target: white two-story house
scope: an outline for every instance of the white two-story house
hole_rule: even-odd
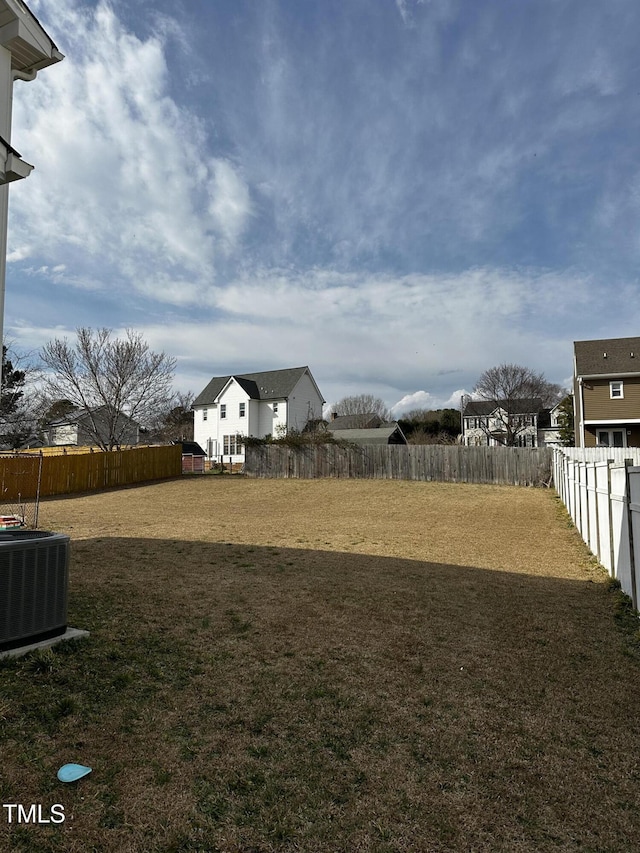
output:
[[[542,401],[536,398],[505,401],[469,401],[464,408],[462,415],[462,444],[469,446],[494,446],[511,445],[527,447],[538,447],[538,420],[542,407]]]
[[[278,436],[292,430],[302,430],[309,421],[322,418],[323,398],[308,366],[296,368],[214,377],[194,401],[194,440],[204,448],[210,460],[223,459],[236,463],[244,461],[244,446],[241,437],[248,436],[263,438],[268,435]]]

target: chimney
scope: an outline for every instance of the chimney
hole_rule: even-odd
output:
[[[332,411],[331,414],[331,421],[334,421],[338,416],[337,412]]]

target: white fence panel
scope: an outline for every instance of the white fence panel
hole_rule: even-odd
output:
[[[595,464],[596,484],[596,500],[599,535],[598,540],[598,550],[593,552],[604,567],[612,575],[614,563],[612,550],[611,501],[610,495],[611,491],[608,462],[599,462]]]
[[[624,592],[631,597],[634,608],[638,608],[638,594],[636,574],[636,564],[640,565],[640,448],[599,448],[583,449],[564,448],[555,450],[554,471],[556,488],[581,536],[592,552],[612,576],[618,579]]]
[[[586,541],[590,549],[594,555],[598,555],[600,550],[599,540],[600,536],[598,512],[597,490],[596,477],[596,462],[590,462],[585,465],[587,501],[587,537]]]
[[[631,559],[631,553],[628,518],[627,474],[626,465],[614,464],[611,468],[611,496],[614,566],[613,574],[620,582],[623,589],[630,595],[632,590]]]
[[[579,517],[578,502],[579,489],[578,486],[578,462],[574,459],[567,459],[567,480],[569,495],[569,513],[574,524],[578,528],[578,515]]]
[[[577,466],[577,479],[578,485],[577,506],[577,525],[583,539],[588,543],[589,539],[588,495],[587,492],[587,478],[586,463],[580,461]]]
[[[567,458],[585,462],[593,462],[606,461],[623,462],[628,459],[632,460],[634,464],[640,466],[640,448],[595,447],[588,448],[563,448],[559,451]]]

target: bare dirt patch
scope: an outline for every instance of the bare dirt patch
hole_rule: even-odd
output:
[[[91,630],[90,640],[4,666],[0,671],[1,794],[4,802],[62,802],[68,818],[61,827],[0,827],[11,851],[310,851],[627,851],[640,845],[638,798],[640,730],[639,660],[614,622],[611,594],[552,493],[543,490],[379,481],[277,481],[203,477],[43,503],[41,525],[72,534],[73,550],[70,624]],[[71,759],[94,766],[93,775],[64,789],[55,780],[56,767]]]

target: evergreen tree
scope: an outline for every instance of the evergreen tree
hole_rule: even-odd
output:
[[[573,401],[573,396],[569,394],[562,401],[560,405],[558,417],[559,430],[558,431],[560,440],[563,446],[570,447],[575,446],[574,412]]]
[[[18,411],[19,404],[24,395],[24,387],[26,376],[25,372],[14,368],[12,361],[8,358],[7,347],[3,345],[2,352],[2,381],[0,397],[0,417],[3,420],[7,419]]]
[[[7,347],[3,345],[2,352],[2,380],[0,392],[0,445],[11,449],[19,447],[28,440],[31,430],[29,421],[25,414],[25,387],[26,375],[25,371],[16,369],[8,354]]]

